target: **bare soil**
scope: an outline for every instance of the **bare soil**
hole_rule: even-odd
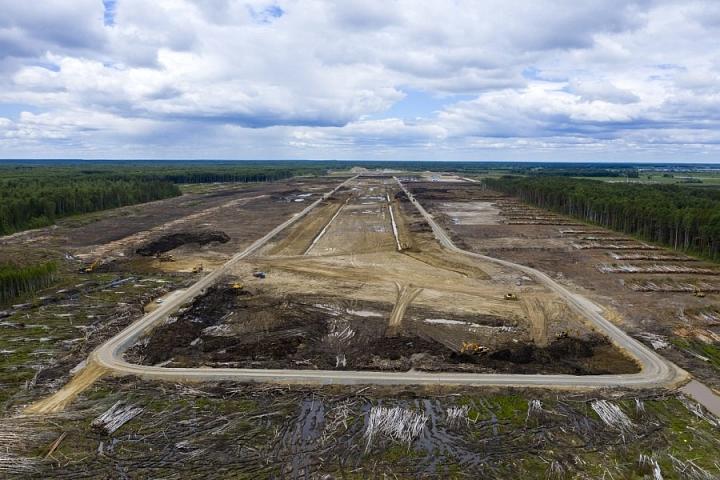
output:
[[[720,332],[720,322],[705,322],[692,312],[720,308],[720,285],[716,276],[702,273],[718,271],[716,265],[693,258],[593,225],[581,224],[568,226],[573,220],[523,204],[516,199],[484,189],[480,184],[454,184],[408,183],[409,188],[450,232],[457,243],[466,249],[534,267],[550,275],[560,282],[581,292],[606,309],[609,316],[631,334],[652,347],[646,333],[659,335],[668,345],[657,350],[710,385],[720,388],[718,368],[713,366],[712,352],[720,352],[717,336]],[[470,207],[480,201],[491,202],[500,212],[500,218],[476,224],[454,221],[452,212],[462,209],[457,205],[466,202]],[[601,266],[610,264],[629,264],[652,270],[662,269],[667,266],[678,271],[619,273],[603,273]],[[697,289],[706,293],[701,297],[693,295]],[[536,218],[545,218],[544,224],[537,224]],[[688,348],[685,342],[698,346],[703,348]],[[526,224],[517,224],[523,216]],[[693,275],[687,271],[702,272]]]
[[[635,372],[637,367],[622,355],[614,354],[606,339],[597,335],[557,338],[546,347],[509,340],[481,354],[464,354],[435,340],[432,335],[417,328],[415,323],[408,323],[398,334],[388,336],[388,305],[368,304],[364,305],[354,304],[355,310],[331,303],[331,299],[299,297],[273,298],[258,292],[238,291],[225,287],[212,289],[176,318],[155,330],[148,342],[135,347],[128,355],[130,359],[150,365],[162,364],[171,367],[197,367],[204,366],[248,368],[333,369],[405,371],[413,369],[427,371],[454,371],[488,373],[562,373],[580,375]]]
[[[442,250],[427,225],[390,178],[361,179],[329,201],[267,247],[256,257],[239,263],[228,283],[238,281],[246,287],[239,293],[224,286],[207,294],[188,310],[155,331],[149,341],[133,350],[133,358],[146,364],[190,367],[285,368],[407,371],[411,369],[437,371],[594,374],[635,372],[638,366],[615,349],[544,287],[514,270]],[[396,217],[398,242],[391,224],[390,207]],[[505,301],[506,292],[518,293],[520,301]],[[468,354],[464,344],[476,345],[476,353]],[[265,279],[254,278],[253,271],[265,271]]]

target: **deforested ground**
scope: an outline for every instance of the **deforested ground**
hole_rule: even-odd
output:
[[[0,461],[0,471],[15,478],[270,478],[282,479],[351,478],[486,478],[490,479],[523,478],[653,478],[654,471],[669,479],[712,478],[717,474],[717,421],[684,397],[658,392],[559,393],[539,390],[489,389],[342,387],[292,387],[215,383],[180,385],[146,382],[127,378],[101,380],[66,412],[47,416],[42,423],[31,417],[6,418],[2,424],[8,450]],[[135,413],[111,433],[98,418],[117,411]],[[43,459],[60,438],[61,442]]]
[[[481,183],[447,184],[415,182],[408,184],[409,188],[448,230],[456,243],[466,249],[537,268],[582,293],[606,308],[611,316],[630,334],[716,388],[720,388],[718,372],[720,365],[720,316],[713,312],[720,309],[718,274],[720,270],[715,264],[677,253],[590,224],[567,225],[578,222],[563,216],[524,204],[516,199],[487,189]],[[468,211],[484,213],[480,216],[463,214]]]
[[[186,287],[336,185],[343,178],[303,178],[273,183],[204,187],[182,197],[64,220],[58,226],[2,240],[2,255],[59,261],[60,276],[54,286],[0,308],[1,428],[0,478],[499,478],[716,478],[719,420],[692,400],[671,391],[559,391],[498,388],[252,385],[235,382],[172,384],[127,377],[99,379],[63,411],[39,417],[22,414],[24,407],[58,390],[81,367],[91,350],[180,289]],[[309,217],[282,234],[220,282],[155,329],[125,355],[133,363],[163,366],[450,372],[603,374],[637,372],[637,366],[539,284],[515,271],[450,254],[438,245],[426,224],[391,178],[365,178],[327,199]],[[685,274],[603,273],[596,265],[667,261],[703,269],[713,266],[680,258],[664,258],[670,252],[536,209],[530,210],[512,199],[463,182],[409,182],[405,183],[464,248],[534,266],[605,307],[617,324],[716,387],[716,360],[717,294],[696,297],[690,284],[710,284],[717,277]],[[223,232],[229,239],[219,236],[142,256],[136,250],[180,233]],[[678,290],[662,293],[665,284]]]

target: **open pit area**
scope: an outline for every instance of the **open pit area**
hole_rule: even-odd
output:
[[[629,333],[711,385],[720,387],[718,372],[720,365],[720,269],[717,265],[662,248],[634,238],[527,205],[512,197],[488,190],[480,183],[439,183],[418,181],[406,183],[410,190],[452,235],[455,242],[465,249],[537,268],[563,284],[575,289],[605,308],[614,321]]]

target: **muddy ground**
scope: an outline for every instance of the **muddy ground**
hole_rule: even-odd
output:
[[[204,263],[207,268],[218,265],[235,253],[337,185],[343,179],[331,178],[305,178],[271,183],[239,184],[226,184],[202,193],[189,193],[175,198],[64,219],[54,226],[0,238],[0,244],[4,249],[22,245],[72,254],[87,264],[98,260],[102,263],[119,263],[136,262],[130,268],[188,272],[199,263]],[[206,245],[192,244],[180,247],[176,253],[177,261],[173,263],[162,263],[136,257],[135,250],[164,236],[180,233],[195,233],[213,230],[223,231],[229,238],[229,242]]]
[[[151,336],[128,353],[128,359],[149,365],[161,365],[171,367],[210,367],[374,370],[387,371],[447,371],[485,373],[557,373],[583,375],[636,372],[636,365],[611,347],[605,338],[598,335],[556,338],[546,346],[508,340],[477,353],[467,353],[450,348],[437,339],[444,334],[424,328],[423,322],[406,322],[398,334],[390,334],[387,319],[391,305],[354,303],[352,310],[333,298],[289,296],[281,298],[265,295],[260,291],[237,290],[227,287],[213,288],[186,310],[155,330]],[[480,317],[472,319],[474,325],[496,328],[496,321]],[[456,331],[453,336],[463,338],[463,331]]]
[[[265,247],[258,257],[239,263],[230,279],[160,327],[130,353],[128,359],[146,364],[179,367],[287,368],[404,371],[412,370],[490,373],[556,373],[585,375],[636,372],[638,367],[534,281],[511,270],[446,252],[438,246],[427,225],[390,178],[359,180],[321,204],[319,208]],[[520,292],[520,301],[504,301],[506,291]],[[261,269],[267,277],[259,281],[252,273]],[[244,286],[239,291],[228,287],[234,281]],[[399,243],[404,251],[396,252]]]

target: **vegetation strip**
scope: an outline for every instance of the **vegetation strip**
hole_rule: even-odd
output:
[[[33,292],[46,287],[52,283],[57,269],[57,264],[54,262],[45,262],[27,266],[20,266],[8,264],[0,264],[0,304],[5,303],[25,293]]]

